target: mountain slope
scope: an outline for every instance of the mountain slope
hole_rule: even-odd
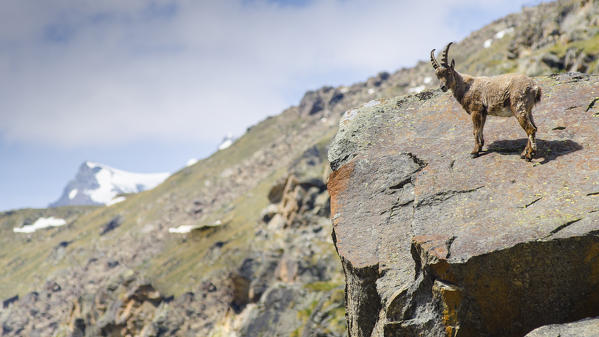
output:
[[[424,61],[411,68],[402,69],[392,74],[383,72],[361,83],[334,88],[326,87],[307,92],[299,104],[253,126],[229,147],[173,174],[155,188],[129,196],[125,201],[106,207],[62,207],[40,210],[20,210],[0,215],[0,280],[0,322],[4,336],[37,335],[45,336],[120,335],[284,336],[341,336],[346,335],[342,268],[333,245],[328,210],[328,194],[323,188],[329,174],[326,151],[343,112],[379,99],[414,93],[437,87],[430,63]],[[571,69],[569,60],[579,59],[588,72],[597,72],[597,54],[593,42],[597,37],[593,15],[599,6],[597,1],[573,2],[548,3],[500,19],[472,34],[451,49],[459,70],[479,74],[494,74],[509,71],[533,71],[538,74]],[[33,223],[38,217],[65,218],[65,226],[40,230],[30,234],[13,232],[13,228]],[[169,233],[169,229],[189,225],[197,229],[185,234]],[[559,28],[556,34],[545,22],[555,22]],[[520,38],[527,31],[535,32],[528,39]],[[588,30],[578,29],[580,21]]]

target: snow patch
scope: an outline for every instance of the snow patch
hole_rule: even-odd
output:
[[[375,89],[373,88],[369,88],[367,92],[370,96],[371,95],[375,93]]]
[[[114,198],[105,204],[108,206],[121,202],[126,200],[127,199],[123,196],[119,196],[119,197]]]
[[[428,84],[431,83],[432,79],[433,78],[429,76],[425,76],[427,77],[424,77],[423,82],[424,84]]]
[[[193,165],[197,163],[198,161],[198,159],[194,158],[190,159],[186,162],[186,167],[192,166]]]
[[[78,193],[78,189],[74,189],[70,191],[68,197],[68,198],[72,200],[77,194]]]
[[[218,220],[213,223],[214,224],[208,225],[182,225],[177,227],[173,227],[169,228],[169,233],[172,233],[183,234],[191,232],[193,230],[206,227],[216,227],[222,225],[222,221]]]
[[[422,92],[425,88],[424,84],[419,86],[413,87],[408,89],[408,92],[411,93],[417,93]]]
[[[515,28],[511,27],[506,29],[505,29],[498,32],[493,35],[495,36],[491,39],[488,39],[484,41],[483,46],[485,48],[490,48],[493,42],[493,38],[497,40],[502,39],[505,35],[513,32]]]
[[[348,92],[349,90],[349,88],[347,87],[342,87],[340,90],[340,92],[344,94]]]
[[[495,40],[496,39],[500,39],[502,38],[507,34],[512,33],[514,30],[514,28],[512,27],[505,29],[498,32],[494,35]]]
[[[181,226],[169,228],[169,233],[175,233],[182,234],[191,232],[194,229],[198,227],[194,225],[181,225]]]
[[[235,139],[231,133],[228,133],[223,139],[221,143],[218,147],[218,150],[223,150],[231,146],[235,140]]]
[[[380,101],[376,100],[372,100],[364,104],[364,107],[372,107],[376,106],[380,104]]]
[[[51,217],[46,218],[42,217],[36,220],[33,224],[21,227],[17,227],[13,228],[13,232],[18,233],[32,233],[39,229],[62,226],[66,224],[66,221],[63,219]]]
[[[226,140],[222,142],[221,145],[219,145],[218,149],[221,150],[223,150],[231,146],[233,142],[232,140]]]

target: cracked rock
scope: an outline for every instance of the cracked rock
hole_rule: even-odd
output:
[[[543,102],[533,111],[539,131],[539,151],[532,163],[523,162],[518,155],[526,141],[520,128],[500,118],[490,118],[485,129],[488,148],[484,155],[474,159],[467,157],[472,144],[470,119],[451,96],[434,91],[425,101],[415,96],[403,97],[352,110],[340,123],[339,131],[329,149],[329,160],[333,171],[328,182],[334,242],[341,260],[346,280],[346,307],[349,336],[522,336],[538,327],[599,316],[599,279],[594,271],[599,270],[599,216],[594,186],[599,182],[599,148],[585,144],[599,144],[599,120],[581,109],[567,109],[592,101],[599,90],[599,77],[570,73],[536,79],[544,93]],[[556,121],[568,127],[569,139],[553,138],[542,130],[550,129]]]

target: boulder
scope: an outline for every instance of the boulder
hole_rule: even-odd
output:
[[[599,332],[599,318],[593,318],[591,319],[586,319],[571,323],[559,324],[544,326],[534,330],[524,337],[569,337],[592,336],[596,336]]]
[[[546,53],[541,56],[541,61],[551,68],[560,69],[564,69],[565,65],[564,64],[564,60],[555,54],[551,53]]]
[[[270,287],[258,304],[260,310],[251,310],[248,314],[247,322],[240,328],[239,336],[265,336],[269,335],[276,336],[290,336],[297,329],[299,324],[297,311],[290,310],[296,301],[302,301],[303,292],[295,287],[282,284],[276,284]]]
[[[566,51],[564,58],[564,65],[565,69],[569,71],[580,72],[585,72],[589,69],[589,64],[594,61],[594,57],[588,55],[583,51],[576,48],[571,48]]]
[[[287,183],[287,177],[279,179],[272,185],[272,186],[269,191],[267,196],[270,202],[274,204],[279,203],[281,200],[283,196],[283,192]]]
[[[279,206],[276,204],[271,204],[261,211],[261,216],[262,220],[267,223],[277,214],[279,210]]]
[[[470,159],[469,153],[474,144],[471,120],[449,92],[425,91],[420,94],[370,102],[359,108],[347,111],[340,122],[339,130],[330,147],[329,158],[333,172],[328,181],[334,242],[342,263],[346,281],[346,305],[349,336],[521,336],[543,325],[564,323],[599,315],[599,131],[597,108],[586,109],[599,93],[599,77],[574,74],[536,78],[543,91],[543,98],[533,111],[537,128],[538,155],[530,164],[519,157],[527,137],[514,118],[489,117],[485,128],[486,150],[480,158]]]
[[[326,105],[325,100],[325,95],[333,89],[330,87],[326,87],[316,91],[310,91],[306,92],[299,105],[298,108],[300,115],[307,116],[316,114],[320,112],[325,109]]]
[[[123,220],[121,216],[119,214],[107,223],[102,226],[102,231],[101,229],[100,235],[104,235],[113,230],[117,228],[122,224]]]

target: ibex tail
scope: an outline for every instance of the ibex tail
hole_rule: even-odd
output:
[[[536,87],[532,90],[534,90],[536,91],[535,96],[535,102],[539,102],[541,100],[542,92],[541,88],[537,86],[534,86]]]

